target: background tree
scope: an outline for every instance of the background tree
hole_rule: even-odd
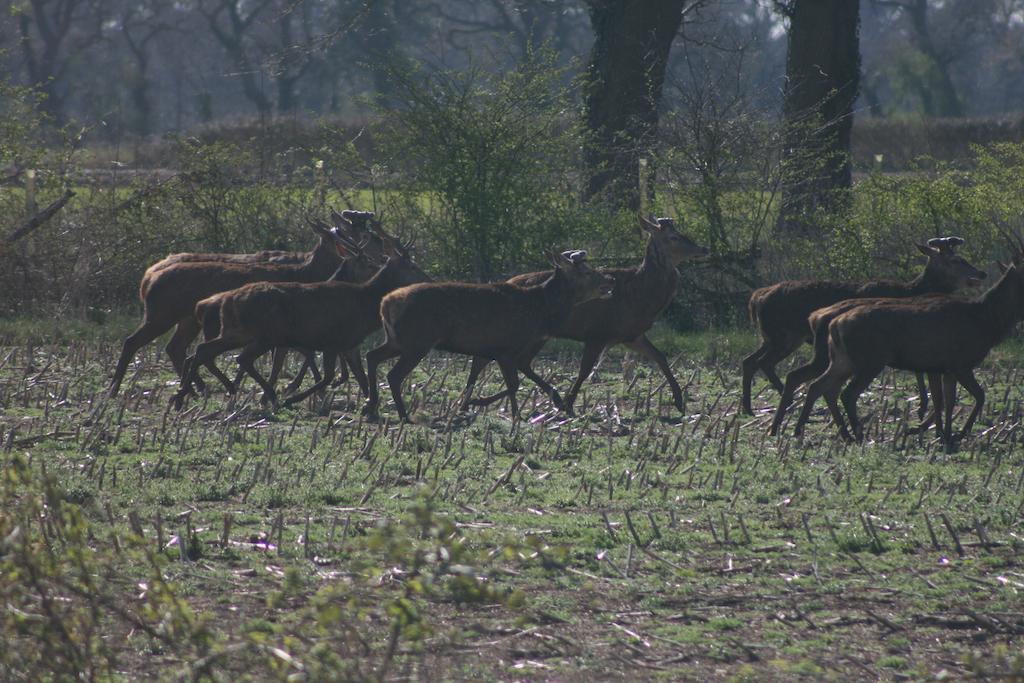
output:
[[[776,232],[809,235],[815,233],[819,211],[832,211],[843,206],[852,183],[852,170],[850,158],[853,105],[858,96],[860,74],[859,31],[859,0],[777,0],[776,6],[789,22],[783,113],[786,136],[783,153],[784,176],[780,208]]]
[[[211,33],[222,47],[229,58],[232,66],[246,96],[261,114],[270,114],[272,107],[272,101],[267,95],[263,83],[262,63],[253,55],[252,35],[255,22],[263,13],[268,12],[274,0],[259,0],[250,3],[243,0],[198,0],[197,9],[205,17]]]
[[[22,60],[28,83],[40,89],[46,96],[43,105],[46,111],[58,121],[66,119],[65,104],[68,88],[68,74],[76,60],[80,60],[85,52],[103,38],[106,4],[103,0],[24,0],[12,4],[9,11],[17,19]]]
[[[587,155],[589,179],[586,192],[592,198],[602,195],[614,204],[633,210],[640,208],[639,159],[652,144],[659,117],[659,108],[670,51],[684,17],[702,4],[700,0],[588,0],[594,40],[586,76],[585,119],[592,136]]]
[[[159,0],[124,0],[119,9],[119,27],[124,43],[128,48],[128,61],[131,65],[125,82],[132,108],[129,114],[132,131],[141,135],[152,133],[155,104],[153,100],[152,51],[153,42],[164,33],[173,29],[173,10],[170,4]]]

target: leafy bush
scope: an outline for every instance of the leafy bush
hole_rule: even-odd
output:
[[[486,281],[515,272],[527,264],[540,264],[542,251],[551,244],[566,247],[597,243],[606,233],[607,217],[583,206],[579,199],[577,160],[584,140],[571,89],[564,85],[565,69],[557,66],[553,52],[533,49],[512,71],[496,72],[476,63],[461,71],[427,71],[420,66],[408,64],[389,66],[388,76],[393,85],[384,115],[387,120],[378,135],[383,157],[377,175],[390,191],[390,207],[425,242],[423,251],[432,266],[445,275]]]
[[[908,278],[919,272],[921,259],[911,245],[934,236],[955,234],[966,238],[966,245],[960,250],[981,267],[1009,257],[1009,247],[1005,241],[1006,233],[1024,228],[1024,144],[1002,143],[988,147],[975,147],[970,162],[973,170],[963,170],[949,164],[920,160],[916,173],[900,176],[875,174],[855,185],[853,209],[843,219],[833,219],[825,224],[823,239],[787,244],[788,256],[784,273],[828,274],[833,277],[864,278],[882,275]]]
[[[17,456],[8,458],[0,468],[0,600],[6,606],[0,618],[0,680],[108,680],[129,669],[137,676],[227,681],[244,673],[257,679],[305,671],[308,680],[382,680],[394,660],[401,655],[399,642],[415,649],[437,626],[430,603],[483,603],[518,608],[525,597],[503,586],[508,564],[529,565],[538,557],[546,567],[559,552],[538,541],[471,544],[450,518],[437,514],[427,496],[413,503],[405,516],[384,521],[366,537],[353,538],[346,547],[345,575],[315,587],[305,566],[293,565],[283,569],[280,590],[270,592],[266,602],[273,608],[287,600],[291,615],[279,625],[255,618],[228,632],[215,629],[167,577],[174,572],[168,555],[133,521],[130,527],[92,525],[88,500],[79,506],[46,471]],[[198,557],[193,548],[209,551],[193,529],[186,554],[192,562]]]
[[[141,637],[153,648],[174,650],[183,661],[202,660],[214,647],[214,637],[163,577],[164,557],[147,550],[130,534],[123,540],[94,538],[83,508],[69,501],[55,480],[18,457],[9,459],[0,470],[0,598],[6,606],[0,619],[0,633],[6,647],[0,649],[0,677],[4,680],[93,680],[110,678],[123,669],[123,659],[128,653],[122,645],[128,633],[138,633],[131,646],[136,648]]]

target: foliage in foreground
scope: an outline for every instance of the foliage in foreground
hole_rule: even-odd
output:
[[[421,641],[433,631],[428,600],[515,605],[522,604],[523,596],[499,585],[499,564],[518,555],[513,545],[483,553],[473,548],[449,518],[436,514],[426,494],[400,519],[386,519],[350,551],[348,569],[312,593],[306,590],[310,578],[293,566],[280,573],[280,588],[267,594],[267,609],[291,613],[282,625],[255,619],[235,629],[194,608],[171,578],[175,561],[187,565],[202,558],[205,548],[186,517],[179,533],[166,540],[159,516],[151,527],[132,514],[127,528],[111,527],[101,530],[91,516],[103,513],[89,495],[63,489],[40,462],[9,454],[0,471],[0,598],[5,606],[0,628],[6,646],[0,650],[0,676],[3,680],[98,679],[129,671],[171,678],[227,680],[240,673],[256,678],[289,676],[288,680],[360,680],[384,677],[401,644]],[[231,521],[226,521],[220,546],[227,548]]]
[[[19,609],[3,616],[5,680],[82,676],[227,679],[504,678],[623,678],[650,671],[675,679],[852,678],[1020,675],[1024,614],[1020,609],[1024,468],[1020,371],[1015,357],[996,354],[978,375],[990,396],[974,434],[957,453],[946,453],[932,434],[910,435],[915,392],[911,378],[886,372],[864,398],[868,442],[852,447],[837,442],[833,425],[815,418],[803,440],[766,438],[773,394],[759,394],[755,419],[738,416],[735,365],[750,337],[729,341],[705,336],[703,354],[688,339],[675,363],[686,388],[686,415],[675,412],[655,368],[610,359],[581,393],[576,420],[555,412],[541,393],[523,388],[524,423],[513,429],[500,405],[468,416],[455,413],[467,363],[432,355],[411,378],[417,425],[369,424],[359,419],[353,385],[287,410],[264,412],[252,387],[235,397],[212,395],[179,414],[165,412],[175,380],[159,349],[145,351],[122,395],[110,400],[102,390],[110,365],[106,342],[73,340],[65,344],[0,348],[0,445],[8,484],[0,496],[0,598]],[[39,639],[59,640],[62,624],[82,655],[75,659],[33,656]],[[538,370],[560,387],[572,379],[576,354],[542,359]],[[497,390],[499,376],[482,377],[482,392]]]

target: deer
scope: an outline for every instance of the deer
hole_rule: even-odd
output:
[[[817,397],[824,396],[844,440],[863,441],[863,429],[857,415],[857,399],[883,368],[889,367],[942,376],[945,416],[944,441],[949,445],[968,436],[984,404],[985,392],[974,375],[974,369],[985,359],[992,348],[1008,336],[1018,322],[1024,318],[1024,270],[1011,263],[992,287],[978,297],[968,300],[934,297],[879,302],[856,307],[831,319],[827,331],[829,364],[825,372],[811,382],[795,430],[801,435]],[[960,433],[954,438],[951,421],[952,417],[954,381],[964,386],[975,400],[975,405]],[[837,404],[842,386],[848,379],[849,383],[842,391],[841,396],[854,436],[848,431]],[[1020,262],[1020,253],[1013,260]]]
[[[553,334],[564,322],[574,305],[593,299],[611,297],[615,281],[612,276],[593,269],[586,260],[586,251],[561,253],[549,252],[548,257],[554,269],[542,283],[530,285],[503,283],[478,284],[453,282],[414,284],[391,292],[380,303],[380,315],[385,334],[384,342],[366,354],[370,392],[363,412],[371,419],[378,419],[379,394],[376,380],[378,364],[387,359],[398,357],[387,378],[400,420],[411,422],[401,395],[401,385],[405,378],[433,348],[496,360],[505,381],[513,422],[519,421],[517,397],[520,369],[530,375],[528,355],[541,340]]]
[[[190,252],[171,254],[147,268],[140,283],[140,298],[144,303],[150,285],[156,274],[167,267],[182,263],[219,263],[241,265],[256,265],[269,263],[279,265],[299,265],[309,259],[313,252],[296,252],[272,250],[244,254],[216,253],[194,253]],[[348,235],[357,242],[365,236],[370,235],[368,227],[376,222],[374,212],[351,210],[339,212],[331,210],[331,218],[334,226]],[[218,378],[228,391],[233,393],[239,384],[243,375],[238,373],[233,381],[228,381],[212,363],[208,369]],[[307,359],[292,384],[296,386],[301,382],[307,368],[312,371],[316,380],[321,379],[315,363],[311,363],[311,357]],[[286,354],[282,351],[274,353],[274,362],[270,381],[274,384],[283,366]],[[201,385],[203,381],[197,379],[197,385]]]
[[[881,297],[912,297],[930,293],[951,293],[984,278],[985,274],[955,252],[965,241],[960,237],[931,238],[925,245],[915,244],[916,248],[928,259],[918,276],[907,282],[880,280],[865,282],[845,282],[818,280],[786,281],[755,290],[750,297],[748,308],[751,320],[762,336],[762,344],[742,361],[742,391],[741,408],[745,413],[753,415],[751,392],[754,375],[760,369],[779,393],[784,393],[784,385],[774,370],[777,364],[797,350],[801,344],[812,342],[806,320],[813,311],[847,299]],[[922,417],[927,408],[927,396],[923,388],[923,379],[919,376],[918,385],[922,393],[920,412]]]
[[[171,313],[160,310],[161,302],[150,297],[150,290],[154,282],[170,268],[183,268],[171,277],[185,293],[195,290],[207,293],[206,285],[219,266],[238,275],[238,268],[251,267],[255,268],[285,266],[297,269],[315,260],[319,264],[305,276],[315,280],[322,280],[333,271],[329,257],[316,256],[317,250],[308,252],[258,252],[254,254],[218,254],[188,253],[172,254],[147,268],[139,285],[139,297],[146,308],[146,315],[154,322],[147,326],[145,317],[143,323],[125,342],[110,388],[110,396],[117,395],[129,361],[137,350],[166,332],[165,319]],[[185,350],[199,332],[190,314],[181,318],[184,327],[177,327],[166,348],[176,371],[180,372],[180,361],[184,358]],[[374,212],[348,210],[331,214],[336,228],[345,230],[355,240],[368,234],[367,224],[374,220]],[[241,379],[241,375],[230,381],[212,363],[207,369],[232,393]],[[276,379],[284,364],[284,353],[275,354],[272,378]],[[195,283],[181,281],[182,276],[198,279]],[[318,380],[316,367],[307,363],[303,368],[309,367]],[[315,230],[318,234],[329,228],[320,224]],[[318,246],[330,249],[334,241],[329,241]],[[172,302],[170,306],[180,312],[181,306]],[[196,384],[202,388],[204,382],[198,378]],[[147,307],[152,305],[159,308],[151,312]],[[302,380],[301,372],[293,384]],[[268,256],[276,260],[270,261],[262,260]],[[287,262],[293,259],[301,259],[296,262]]]
[[[206,253],[186,252],[170,254],[147,268],[140,283],[140,291],[143,297],[154,274],[165,268],[179,263],[204,262],[216,262],[239,265],[270,263],[280,265],[292,265],[301,264],[309,258],[312,252],[304,252],[272,250],[250,253]],[[369,225],[374,222],[374,212],[347,210],[339,212],[331,210],[331,218],[334,226],[346,231],[358,241],[359,236],[367,233]]]
[[[272,348],[283,347],[325,351],[324,375],[321,381],[309,389],[287,399],[286,405],[299,401],[328,385],[333,378],[335,358],[342,354],[349,363],[365,396],[369,391],[359,356],[359,346],[366,336],[380,328],[380,301],[390,292],[400,287],[430,279],[410,257],[406,246],[388,241],[385,245],[385,261],[367,281],[358,283],[342,280],[353,275],[344,271],[354,263],[358,266],[367,263],[363,252],[349,242],[344,246],[356,253],[328,281],[311,283],[291,282],[255,282],[207,298],[195,304],[196,315],[205,325],[212,315],[220,322],[219,336],[200,344],[186,363],[186,372],[179,393],[171,400],[180,408],[199,367],[227,350],[243,348],[237,363],[264,389],[263,402],[278,405],[274,387],[260,375],[252,361]]]
[[[769,434],[775,436],[779,434],[786,414],[791,405],[797,388],[820,375],[828,367],[828,326],[831,321],[840,315],[861,306],[896,300],[909,302],[920,298],[933,297],[945,298],[952,295],[932,294],[906,299],[880,298],[868,298],[848,299],[812,312],[808,318],[808,324],[811,332],[813,355],[811,360],[787,374],[779,404],[775,412]],[[935,422],[941,432],[941,413],[944,403],[943,399],[942,378],[932,373],[928,373],[928,390],[932,397],[932,409],[930,414],[918,425],[910,430],[910,433],[924,431]]]
[[[331,278],[349,282],[360,282],[369,278],[372,272],[363,272],[370,262],[365,259],[382,259],[384,255],[384,238],[395,240],[383,230],[380,219],[376,218],[374,212],[350,210],[340,212],[332,211],[331,215],[333,227],[337,229],[337,236],[346,238],[350,246],[357,244],[358,256],[350,261],[344,261],[341,267],[345,269]],[[288,394],[292,393],[300,387],[307,371],[311,372],[317,384],[322,380],[311,352],[303,351],[304,361],[292,381],[284,391]],[[277,379],[281,372],[286,358],[286,349],[274,349],[272,369],[268,382],[276,387]],[[219,320],[211,320],[210,327],[212,334],[208,337],[204,332],[204,338],[208,340],[216,337],[219,332]],[[348,365],[343,362],[340,366],[340,375],[337,380],[340,384],[348,379]],[[232,384],[236,389],[247,373],[239,367]]]
[[[644,259],[637,267],[605,268],[599,270],[615,279],[611,298],[597,298],[578,304],[551,336],[584,342],[584,347],[577,378],[564,399],[546,382],[534,380],[550,397],[555,406],[572,415],[575,401],[584,381],[589,377],[597,361],[609,346],[621,344],[645,357],[657,366],[671,390],[674,404],[679,411],[683,411],[683,394],[665,356],[647,337],[647,333],[675,294],[679,279],[677,268],[683,263],[707,257],[709,250],[677,231],[671,218],[648,219],[641,216],[640,226],[647,236]],[[472,363],[460,410],[466,411],[470,405],[487,405],[504,396],[505,392],[471,401],[472,388],[488,360],[477,356]],[[530,286],[538,284],[551,276],[551,270],[519,275],[507,280],[511,285]],[[523,356],[524,368],[528,368],[547,340],[541,337],[530,351]]]
[[[366,236],[358,246],[338,231],[335,235],[338,251],[347,254],[329,281],[351,282],[358,283],[369,279],[379,268],[383,252],[380,248],[372,250],[376,255],[366,248],[371,239]],[[220,303],[235,290],[229,290],[205,298],[196,304],[195,317],[202,330],[204,342],[218,338],[221,330]],[[306,348],[295,348],[304,356],[304,363],[295,379],[285,390],[285,394],[290,394],[299,387],[307,368],[311,369],[317,384],[322,378],[313,359],[314,350]],[[267,382],[272,386],[276,386],[276,381],[282,367],[287,347],[273,348],[274,356],[271,374]],[[237,388],[247,372],[240,366],[232,384]],[[179,393],[183,395],[191,393],[196,376],[193,376],[193,381],[183,385]],[[347,366],[343,362],[341,382],[347,379]],[[172,403],[181,404],[181,397],[172,397]],[[188,360],[183,375],[189,375]],[[205,367],[215,367],[210,360]],[[335,359],[330,358],[332,365]]]
[[[172,328],[177,327],[165,349],[177,373],[181,376],[186,349],[201,330],[194,316],[195,304],[208,296],[253,282],[266,281],[288,281],[309,282],[322,281],[335,272],[345,254],[338,250],[336,232],[314,222],[311,227],[318,236],[318,244],[301,264],[234,263],[199,261],[174,263],[158,270],[139,288],[145,311],[143,322],[125,341],[109,389],[110,396],[116,396],[130,361],[138,350]],[[230,380],[216,370],[219,380],[227,386],[232,386]]]

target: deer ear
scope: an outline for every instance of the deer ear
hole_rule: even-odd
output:
[[[938,254],[940,250],[930,245],[915,244],[919,251],[926,256],[930,257],[934,256]],[[933,240],[929,240],[930,243]]]
[[[1005,263],[999,260],[995,260],[996,264],[1001,274],[1005,274],[1009,269],[1011,264]]]
[[[670,217],[661,217],[656,219],[657,223],[661,229],[675,229],[675,220]]]

